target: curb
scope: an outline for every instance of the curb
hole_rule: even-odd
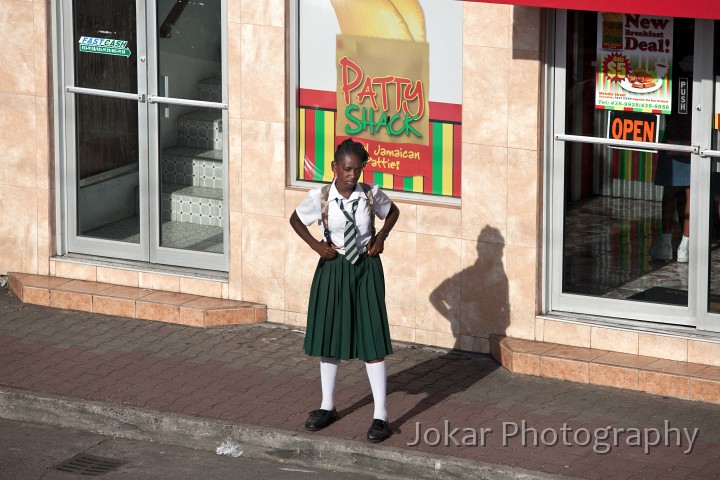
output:
[[[26,391],[0,386],[0,417],[10,420],[46,424],[89,431],[115,437],[177,445],[202,450],[214,451],[223,442],[229,440],[243,447],[245,456],[267,460],[294,463],[320,468],[359,471],[385,478],[391,474],[394,478],[431,479],[503,480],[508,479],[556,480],[572,478],[457,458],[376,445],[370,446],[353,441],[283,430],[244,425],[180,414],[162,412],[119,404],[112,404]]]

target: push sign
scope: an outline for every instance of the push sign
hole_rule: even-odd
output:
[[[128,57],[131,53],[130,49],[127,48],[128,41],[103,38],[81,36],[79,42],[79,49],[81,52],[94,53],[109,55],[114,55]]]
[[[678,114],[688,114],[689,89],[689,85],[688,78],[680,77],[678,80]]]

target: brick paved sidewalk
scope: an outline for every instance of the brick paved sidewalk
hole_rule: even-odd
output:
[[[396,434],[383,444],[417,452],[427,452],[589,479],[717,479],[720,475],[720,406],[668,398],[641,393],[510,374],[487,356],[420,348],[399,344],[389,360],[389,411]],[[0,386],[197,416],[243,424],[302,431],[307,412],[318,407],[320,399],[318,361],[302,354],[302,333],[283,326],[268,324],[200,329],[185,326],[23,305],[6,289],[0,289]],[[341,419],[317,435],[366,442],[365,434],[372,417],[371,396],[363,362],[342,362],[335,399]],[[417,427],[421,432],[421,441],[414,446]],[[443,437],[446,430],[460,429],[450,437]],[[694,429],[699,429],[689,452],[690,442]],[[534,442],[533,428],[539,438]]]

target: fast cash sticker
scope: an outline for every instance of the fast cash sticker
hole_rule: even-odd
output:
[[[127,47],[128,41],[93,37],[82,36],[79,41],[79,50],[82,52],[129,57],[132,52]]]

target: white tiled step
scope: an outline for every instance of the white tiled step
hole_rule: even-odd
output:
[[[183,146],[174,146],[163,151],[162,162],[162,183],[168,183],[216,188],[223,188],[223,159],[221,150],[207,149]]]
[[[161,195],[162,220],[221,227],[223,219],[223,189],[189,185],[164,183]]]
[[[214,102],[222,102],[222,80],[220,76],[216,76],[201,80],[198,84],[198,92],[199,100]]]
[[[222,150],[223,146],[222,141],[222,111],[214,109],[200,109],[178,116],[178,143],[182,145],[187,146],[208,149]]]

